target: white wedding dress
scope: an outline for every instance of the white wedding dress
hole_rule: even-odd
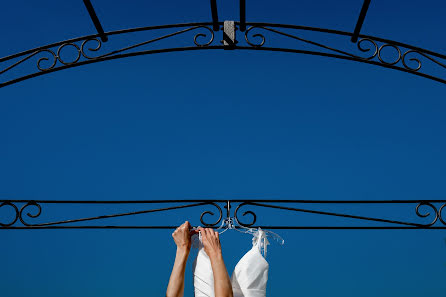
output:
[[[259,227],[252,240],[253,244],[252,248],[239,260],[231,276],[231,281],[234,297],[266,297],[266,289],[269,265],[262,253],[262,248],[266,257],[266,248],[269,243],[264,232]],[[199,248],[197,256],[193,264],[194,287],[195,297],[214,297],[214,283],[212,267],[208,255],[205,253],[201,239],[201,232],[199,235]]]

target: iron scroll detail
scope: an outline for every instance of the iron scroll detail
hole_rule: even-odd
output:
[[[151,225],[136,226],[121,223],[117,225],[78,225],[82,222],[103,222],[110,218],[132,216],[143,214],[165,212],[182,209],[190,209],[184,219],[194,221],[193,209],[211,206],[216,209],[217,213],[213,210],[204,210],[198,218],[203,226],[211,228],[217,228],[223,218],[223,202],[226,213],[225,221],[233,218],[237,227],[258,227],[274,229],[446,229],[446,223],[442,213],[446,207],[446,200],[424,200],[418,201],[406,200],[374,201],[344,201],[300,200],[155,200],[133,201],[81,201],[29,200],[0,200],[0,229],[9,229],[78,228],[142,228],[159,229],[174,228],[178,226],[166,225]],[[53,204],[60,206],[72,204],[81,205],[86,210],[92,205],[118,204],[127,206],[139,204],[158,206],[129,212],[122,212],[74,219],[56,220],[46,222],[30,223],[25,218],[41,219],[44,207]],[[292,226],[274,225],[257,225],[259,215],[254,210],[260,208],[282,212],[278,217],[280,223],[285,216],[294,213],[306,213],[323,217],[333,217],[346,221],[346,225],[341,226],[337,224],[320,226],[318,220],[313,224],[310,217],[308,222],[300,223]],[[400,207],[415,206],[415,215],[422,219],[433,218],[428,222],[416,222],[406,219],[383,218],[376,214],[372,216],[367,216],[355,214],[348,210],[350,206],[359,204],[368,205],[378,205],[382,208],[393,207]],[[339,212],[327,211],[322,208],[328,205],[342,206],[345,211]],[[8,209],[12,209],[12,219],[5,219]],[[230,211],[233,203],[237,204],[232,217]],[[240,215],[242,208],[247,206],[251,208]],[[210,216],[217,216],[212,222],[205,219]],[[268,220],[266,216],[261,216],[262,221]],[[240,219],[249,215],[248,221]],[[18,204],[23,204],[19,211]],[[174,219],[180,219],[177,215]]]
[[[13,208],[15,212],[14,214],[14,218],[11,222],[7,223],[2,223],[0,220],[0,226],[5,227],[11,226],[14,225],[17,220],[19,216],[19,211],[16,205],[8,201],[3,201],[0,205],[0,209],[4,206],[9,206]]]
[[[234,212],[234,218],[237,223],[238,224],[244,227],[249,227],[255,224],[257,218],[256,214],[252,211],[249,210],[244,212],[243,215],[244,216],[248,214],[250,214],[252,217],[252,222],[250,223],[243,223],[238,217],[238,211],[242,206],[251,204],[248,202],[243,202],[237,206]]]
[[[356,43],[358,49],[362,52],[367,52],[373,49],[373,54],[369,56],[363,57],[356,54],[327,45],[323,43],[314,41],[300,36],[294,32],[293,33],[281,31],[273,27],[269,27],[266,23],[266,25],[254,25],[248,28],[245,33],[245,40],[252,48],[259,48],[264,46],[266,42],[266,38],[264,34],[257,33],[252,35],[253,38],[258,37],[261,41],[259,42],[252,41],[250,37],[251,30],[257,29],[261,29],[274,34],[296,40],[307,45],[313,46],[321,51],[306,51],[306,53],[313,54],[323,54],[332,53],[339,58],[342,56],[355,59],[359,61],[371,61],[374,59],[378,64],[386,66],[393,66],[399,63],[400,64],[399,68],[412,72],[416,72],[420,70],[422,66],[422,62],[417,58],[409,58],[408,61],[413,61],[417,63],[416,67],[410,66],[407,61],[408,54],[417,54],[429,60],[435,64],[445,69],[446,69],[446,62],[443,63],[436,59],[426,52],[421,49],[415,49],[410,46],[395,42],[374,37],[363,37]],[[393,61],[386,61],[383,57],[386,48],[392,48],[397,54]],[[364,47],[364,43],[368,43],[372,45],[371,49]],[[313,29],[316,31],[328,31],[315,28],[305,28],[309,30]],[[446,56],[435,54],[440,58],[446,60]],[[299,50],[299,48],[289,47],[289,49]],[[379,47],[378,43],[380,40],[382,44]],[[277,27],[281,27],[279,24]],[[304,28],[300,28],[302,31]]]
[[[55,68],[58,62],[65,66],[73,65],[79,62],[82,57],[88,60],[94,60],[121,54],[140,47],[191,31],[199,29],[205,29],[207,33],[198,33],[194,35],[193,40],[194,44],[198,47],[205,47],[210,45],[214,39],[214,32],[208,26],[202,25],[192,26],[191,27],[150,39],[146,41],[138,43],[128,46],[113,50],[107,53],[97,56],[92,56],[87,53],[87,50],[91,52],[96,52],[100,50],[103,44],[99,38],[93,37],[88,37],[83,40],[80,46],[73,41],[64,42],[58,46],[56,52],[48,48],[43,48],[29,54],[14,64],[0,71],[0,75],[18,66],[27,60],[35,56],[41,56],[41,54],[46,53],[51,57],[46,57],[44,56],[39,58],[36,65],[39,71],[47,71]],[[62,50],[67,47],[71,47],[74,48],[76,53],[75,56],[68,60],[62,58]],[[89,45],[92,41],[98,44],[95,48],[86,48],[87,42]],[[41,65],[43,61],[51,61],[46,67]],[[209,40],[205,40],[204,42],[200,42],[201,38],[205,38],[209,35]]]
[[[265,27],[255,26],[250,26],[245,32],[245,39],[248,44],[253,47],[260,47],[264,45],[266,40],[264,35],[263,35],[259,33],[254,34],[251,36],[255,38],[257,37],[261,39],[260,43],[257,43],[250,40],[249,36],[250,31],[257,28],[263,28]]]
[[[424,205],[428,206],[434,210],[434,218],[432,222],[428,224],[423,224],[423,226],[431,226],[435,224],[440,215],[440,214],[436,207],[429,202],[419,202],[421,203],[417,204],[415,211],[418,216],[424,218],[430,216],[430,213],[428,212],[424,214],[422,214],[419,212],[419,208]],[[441,206],[444,207],[444,206],[445,205]]]
[[[104,33],[110,38],[106,45],[108,50],[98,54],[104,47],[99,35],[89,35],[50,44],[0,58],[0,88],[52,72],[108,60],[152,54],[185,51],[213,49],[228,49],[228,47],[215,42],[215,31],[211,28],[215,24],[209,23],[189,23],[135,28],[113,31]],[[293,25],[265,23],[246,23],[248,26],[244,33],[245,43],[234,40],[231,49],[240,50],[257,50],[294,53],[328,57],[366,63],[401,71],[423,77],[446,84],[446,55],[396,41],[365,35],[359,35],[360,39],[356,44],[356,48],[350,48],[352,44],[349,40],[353,33],[330,29]],[[135,40],[145,40],[140,42],[132,41],[130,37],[125,40],[126,46],[122,47],[123,41],[118,38],[126,35],[136,36]],[[241,27],[239,22],[233,22],[237,30]],[[177,37],[186,37],[184,40],[170,40]],[[222,27],[223,22],[219,22],[217,26]],[[31,62],[37,58],[35,64]],[[222,34],[228,33],[223,30]]]
[[[440,221],[445,225],[446,225],[446,218],[443,218],[443,214],[442,213],[443,211],[446,207],[446,203],[442,205],[438,211],[438,216]]]
[[[208,204],[215,206],[219,212],[219,218],[213,223],[206,223],[203,219],[206,214],[214,215],[214,213],[210,211],[205,211],[201,214],[200,218],[200,222],[205,226],[207,227],[211,227],[216,225],[220,223],[222,218],[223,214],[222,210],[218,204],[212,202]]]
[[[28,211],[27,216],[28,216],[32,218],[36,218],[39,217],[42,211],[40,204],[34,201],[29,201],[21,208],[19,214],[19,218],[23,225],[28,226],[33,226],[33,224],[30,224],[24,221],[23,216],[23,212],[27,207],[32,206],[36,206],[38,210],[37,214],[30,214]]]

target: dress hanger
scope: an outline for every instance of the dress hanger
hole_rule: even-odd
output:
[[[222,231],[218,233],[221,234],[225,232],[230,229],[235,230],[242,233],[246,233],[250,234],[255,235],[259,232],[256,228],[249,228],[241,225],[237,220],[237,219],[230,217],[226,217],[222,222],[222,224],[215,230],[222,230]],[[271,237],[277,241],[280,245],[284,245],[284,240],[281,236],[274,232],[268,230],[264,230],[259,227],[267,236],[267,237]],[[199,227],[194,227],[191,229],[195,230]],[[238,226],[237,226],[233,223],[236,222]]]
[[[268,230],[262,230],[259,226],[256,230],[256,228],[251,228],[243,226],[237,219],[236,217],[231,217],[229,212],[230,208],[230,201],[227,201],[226,212],[227,210],[227,215],[222,222],[222,224],[215,230],[223,230],[219,231],[219,235],[225,232],[229,229],[232,229],[242,233],[248,233],[254,235],[253,242],[258,239],[258,235],[260,234],[260,230],[264,232],[266,236],[264,237],[263,248],[266,257],[266,247],[269,243],[267,237],[271,237],[277,241],[280,245],[284,245],[284,239],[276,233]],[[199,236],[194,236],[193,243],[194,247],[198,247],[199,243]],[[198,229],[198,227],[193,227],[192,230]]]

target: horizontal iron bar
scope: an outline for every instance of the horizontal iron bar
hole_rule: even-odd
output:
[[[411,223],[384,219],[367,217],[361,216],[330,212],[305,209],[298,208],[294,208],[283,206],[272,205],[264,204],[256,202],[252,202],[248,205],[260,206],[269,208],[273,208],[285,210],[289,210],[293,211],[302,212],[332,216],[342,217],[349,218],[364,220],[372,221],[389,223],[405,225],[415,226],[419,227],[420,225],[415,223]]]
[[[186,202],[228,202],[226,201],[235,202],[257,202],[292,203],[326,203],[330,204],[337,203],[407,203],[418,203],[422,202],[441,203],[446,202],[446,199],[438,199],[402,200],[307,200],[285,199],[182,199],[174,200],[170,199],[164,200],[14,200],[2,199],[0,202],[28,202],[32,201],[42,203],[94,203],[100,203],[98,204],[107,203],[163,203]]]
[[[164,25],[141,27],[132,28],[128,29],[124,29],[106,32],[107,36],[146,31],[163,29],[187,27],[192,26],[208,26],[214,24],[211,22],[197,22],[193,23],[184,23]],[[256,26],[262,26],[284,28],[320,32],[348,36],[352,36],[352,33],[338,30],[313,27],[297,25],[259,22],[248,22],[247,25]],[[88,35],[58,42],[35,48],[0,58],[0,62],[1,62],[44,49],[46,49],[67,43],[70,43],[96,37],[101,37],[97,34],[92,35]],[[403,43],[391,40],[368,35],[364,35],[360,34],[359,37],[366,38],[370,38],[374,40],[392,44],[423,52],[446,60],[446,55],[440,54],[429,50]],[[218,25],[223,25],[223,22],[219,22]],[[239,21],[234,23],[240,25]]]
[[[172,228],[176,226],[102,226],[98,225],[82,226],[65,226],[68,224],[119,217],[176,210],[194,207],[213,206],[217,212],[218,219],[212,223],[204,222],[203,217],[207,215],[215,216],[215,212],[208,210],[201,213],[200,220],[204,226],[216,228],[222,222],[229,226],[231,203],[239,203],[234,212],[232,220],[237,223],[235,228],[255,226],[256,214],[250,210],[244,212],[243,216],[249,214],[253,217],[250,223],[242,223],[237,214],[240,208],[246,206],[253,206],[307,213],[366,221],[371,221],[390,224],[386,226],[324,226],[260,226],[264,228],[281,229],[405,229],[409,228],[418,229],[446,229],[442,213],[446,206],[446,200],[321,200],[302,200],[246,199],[223,200],[201,199],[184,199],[182,200],[131,200],[125,201],[105,200],[101,201],[95,200],[15,200],[0,200],[0,207],[7,206],[12,208],[15,212],[15,218],[7,222],[0,222],[1,229],[9,229],[62,228],[70,229],[99,228],[136,228],[159,229]],[[119,213],[49,222],[30,224],[24,220],[24,209],[33,206],[38,208],[38,212],[33,214],[28,212],[27,217],[36,218],[40,216],[42,209],[40,204],[52,204],[111,204],[142,204],[153,203],[158,204],[175,203],[165,207],[153,209],[148,209],[123,213]],[[393,203],[400,204],[417,204],[415,210],[417,216],[423,218],[429,217],[434,219],[428,225],[414,222],[391,220],[383,218],[359,216],[358,215],[292,207],[288,205],[276,205],[282,203],[293,204],[302,202],[316,204],[337,204],[341,205],[362,203],[380,205]],[[430,207],[433,211],[433,215],[429,212],[419,213],[419,207]],[[222,221],[223,215],[223,209],[216,203],[223,203],[226,210],[226,218]],[[443,204],[439,209],[434,205],[437,201]],[[18,220],[25,226],[13,226]],[[436,221],[443,223],[443,227],[435,226]],[[27,203],[19,209],[17,203]],[[54,226],[54,225],[66,224],[62,226]],[[183,205],[174,205],[181,202]],[[275,205],[270,204],[273,201]]]
[[[106,33],[107,36],[124,34],[131,33],[146,31],[167,29],[197,26],[208,26],[214,24],[211,22],[197,22],[195,23],[184,23],[163,25],[129,28],[131,29],[124,29],[107,32]],[[34,48],[7,56],[0,58],[0,62],[1,62],[38,51],[49,48],[54,47],[67,43],[71,43],[96,37],[101,37],[97,34],[93,34],[91,35],[87,35],[53,43],[43,46]],[[223,21],[218,24],[223,25]]]
[[[355,226],[293,226],[250,226],[250,228],[274,229],[290,230],[299,229],[315,229],[328,230],[332,229],[339,230],[349,230],[353,229],[366,230],[383,230],[388,229],[399,230],[410,229],[412,230],[417,229],[424,230],[437,229],[445,230],[446,227],[402,227],[390,226],[386,227],[380,226],[365,226],[363,227]],[[52,226],[44,227],[38,226],[34,227],[30,226],[31,227],[0,227],[0,230],[5,229],[175,229],[179,226]],[[219,227],[211,226],[207,228],[217,229]]]
[[[297,25],[283,24],[274,23],[254,22],[248,22],[247,25],[256,26],[261,26],[282,28],[303,30],[334,34],[337,35],[352,36],[353,33],[338,30],[313,27]],[[446,55],[442,54],[432,51],[419,47],[414,46],[400,42],[374,36],[361,34],[360,33],[359,37],[364,38],[369,38],[378,41],[386,43],[390,43],[396,45],[423,52],[446,60]]]
[[[23,76],[0,84],[0,88],[22,81],[50,73],[66,69],[97,62],[122,58],[136,56],[151,54],[185,51],[225,49],[225,46],[214,46],[198,47],[194,46],[192,47],[186,47],[174,48],[151,50],[129,53],[110,56],[84,61],[69,65],[65,65],[55,68]],[[353,57],[346,56],[328,53],[303,50],[298,50],[285,48],[263,47],[256,47],[238,46],[234,49],[243,50],[249,50],[270,51],[283,52],[307,54],[312,55],[329,57],[360,62],[397,70],[405,72],[422,77],[423,77],[446,84],[446,80],[423,73],[419,72],[415,72],[401,67],[380,63],[376,61],[365,60]]]

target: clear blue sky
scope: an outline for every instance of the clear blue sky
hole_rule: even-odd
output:
[[[445,86],[437,82],[376,66],[312,56],[247,51],[196,51],[134,57],[70,69],[29,80],[0,90],[0,198],[5,199],[141,200],[148,199],[242,199],[446,199]],[[286,240],[285,245],[272,244],[267,252],[270,265],[268,296],[343,297],[397,297],[444,296],[446,289],[446,248],[444,231],[378,231],[283,231],[276,231]],[[160,296],[164,294],[173,261],[175,247],[169,230],[3,230],[0,234],[0,297]],[[0,12],[1,56],[45,44],[96,32],[81,1],[18,1],[4,3]],[[441,1],[372,1],[362,33],[396,40],[444,53],[446,48],[444,34],[446,5]],[[247,1],[247,21],[261,21],[323,27],[349,31],[353,30],[362,1],[264,1]],[[210,20],[209,1],[127,1],[97,1],[93,3],[106,31],[141,26]],[[250,246],[250,236],[228,231],[222,237],[224,255],[230,274],[238,260]],[[178,225],[187,219],[198,226],[201,210],[170,212],[162,216],[147,215],[132,219],[140,223]],[[219,1],[220,19],[238,19],[237,1]],[[271,212],[258,217],[261,224],[281,224],[281,212]],[[186,297],[193,296],[191,260],[186,271]],[[66,210],[53,216],[65,219],[78,217],[81,212]],[[295,215],[286,219],[288,223],[301,222],[301,216]],[[414,209],[406,217],[417,221]],[[302,216],[316,222],[324,218]],[[445,78],[445,69],[439,69],[438,74]],[[374,216],[368,209],[356,210]],[[382,210],[382,214],[392,216],[392,211]]]

